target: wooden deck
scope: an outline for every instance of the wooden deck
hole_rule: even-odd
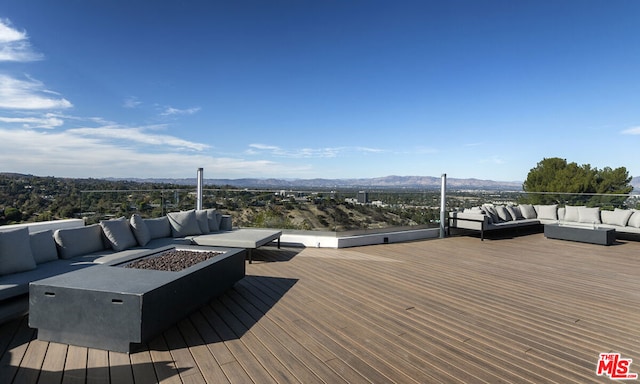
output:
[[[254,264],[247,266],[248,276],[227,293],[162,334],[141,351],[129,355],[39,341],[25,319],[0,325],[0,383],[294,383],[346,383],[549,382],[564,383],[611,382],[610,378],[595,376],[599,353],[614,351],[634,360],[630,371],[640,373],[640,242],[624,241],[609,247],[546,239],[540,233],[512,238],[481,241],[473,236],[343,249],[261,248],[254,253]]]

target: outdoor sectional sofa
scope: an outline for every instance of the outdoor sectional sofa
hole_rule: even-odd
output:
[[[486,204],[482,206],[457,211],[449,212],[448,223],[449,229],[454,228],[478,231],[483,241],[485,232],[490,231],[536,226],[547,224],[558,223],[575,226],[597,226],[601,228],[614,228],[617,234],[631,234],[636,235],[640,234],[640,211],[631,209],[601,210],[597,207],[575,206],[560,207],[556,204],[550,205],[496,205]]]
[[[27,313],[29,304],[28,295],[30,282],[97,265],[116,265],[182,245],[252,249],[277,240],[279,245],[281,231],[261,229],[232,229],[231,217],[221,215],[214,210],[191,210],[171,213],[159,218],[145,219],[134,213],[129,220],[123,218],[103,221],[99,224],[30,233],[28,226],[6,231],[0,231],[0,323]],[[246,251],[241,253],[243,269]]]

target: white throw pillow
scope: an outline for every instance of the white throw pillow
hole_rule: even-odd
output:
[[[633,212],[630,210],[617,208],[613,211],[602,210],[600,213],[602,223],[605,224],[614,225],[623,227],[627,225],[629,219]]]
[[[534,207],[537,214],[537,218],[540,219],[552,220],[556,220],[558,219],[557,212],[557,204],[552,204],[554,205],[535,205]]]
[[[590,223],[599,224],[601,223],[600,214],[600,209],[596,207],[594,208],[581,207],[578,209],[579,217],[579,223]]]
[[[564,219],[562,220],[569,222],[579,222],[579,209],[582,208],[586,208],[586,206],[571,206],[567,205],[565,208],[565,212]]]
[[[36,268],[36,263],[33,256],[30,244],[29,232],[27,226],[16,230],[6,231],[0,232],[0,275],[4,275],[31,270]]]
[[[631,216],[628,221],[627,226],[638,228],[640,228],[640,211],[638,210],[633,210],[633,212]]]
[[[511,215],[505,206],[496,206],[495,209],[498,216],[500,220],[505,222],[508,221],[512,221],[513,219]]]
[[[529,204],[522,204],[519,206],[521,212],[524,219],[534,219],[537,217],[536,212],[533,206]]]

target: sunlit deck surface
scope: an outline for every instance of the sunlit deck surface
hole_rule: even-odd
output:
[[[25,319],[0,325],[0,383],[261,383],[346,383],[535,382],[579,383],[612,381],[595,375],[599,353],[614,351],[634,360],[630,371],[640,373],[640,242],[622,240],[610,247],[546,239],[541,233],[516,237],[481,241],[476,237],[459,236],[443,239],[342,249],[262,248],[254,253],[254,264],[247,265],[247,276],[231,290],[165,332],[139,352],[125,354],[39,341]]]

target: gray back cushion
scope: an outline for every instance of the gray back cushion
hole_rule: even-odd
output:
[[[117,252],[137,246],[137,241],[129,225],[129,221],[124,218],[118,218],[120,219],[105,220],[101,221],[100,225],[107,240],[112,249]]]
[[[30,243],[33,257],[37,265],[50,261],[58,260],[58,253],[54,239],[52,230],[47,230],[30,234]]]
[[[145,246],[151,239],[151,233],[146,223],[139,214],[133,214],[130,219],[130,224],[133,233],[137,241],[140,246]]]
[[[30,244],[29,233],[27,226],[16,230],[0,232],[0,275],[28,271],[36,268],[36,263],[33,256]]]
[[[200,227],[198,223],[195,210],[188,210],[190,211],[171,212],[167,214],[171,227],[173,237],[182,237],[202,234]]]
[[[153,239],[171,237],[172,233],[171,226],[167,216],[164,216],[159,218],[144,219],[145,224],[146,224],[152,240]]]
[[[54,232],[54,239],[58,248],[60,258],[67,259],[104,250],[103,238],[101,226],[97,224],[76,228],[69,228],[59,229]]]

